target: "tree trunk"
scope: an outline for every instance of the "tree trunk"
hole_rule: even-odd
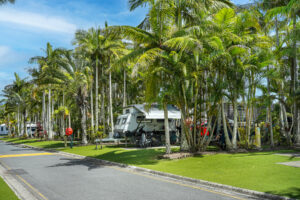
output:
[[[237,110],[237,100],[235,96],[233,101],[234,117],[234,125],[232,135],[232,141],[233,149],[237,149],[237,130],[238,126],[237,121],[238,123],[237,118],[238,113]]]
[[[101,134],[106,135],[106,124],[105,120],[106,122],[105,117],[105,109],[104,104],[105,106],[104,102],[105,104],[104,100],[105,102],[105,95],[104,84],[103,83],[101,89],[102,93],[101,91],[102,95],[101,93],[102,100],[101,105],[101,115],[103,126],[103,133]],[[100,146],[102,150],[102,135],[100,138]]]
[[[270,140],[270,144],[272,148],[274,147],[274,143],[273,130],[273,125],[271,112],[271,108],[272,102],[270,98],[270,80],[271,79],[267,78],[267,88],[268,92],[267,90],[268,94],[268,118],[270,127],[269,128]],[[268,67],[268,72],[269,70],[269,65]]]
[[[26,137],[28,137],[27,124],[27,111],[25,108],[24,117],[24,123],[25,133]]]
[[[170,154],[171,152],[170,140],[169,125],[168,112],[167,103],[165,103],[163,104],[164,114],[164,119],[165,135],[166,150],[166,154]]]
[[[52,137],[54,137],[55,133],[53,129],[53,128],[56,124],[56,115],[55,117],[54,115],[52,120],[52,116],[54,112],[54,108],[55,102],[54,98],[52,98],[51,105],[51,128],[52,132],[51,130],[52,134]]]
[[[45,91],[43,91],[43,95],[42,110],[42,123],[43,131],[46,130],[47,125],[45,124],[47,124],[46,119],[46,99],[45,95],[46,97]]]
[[[20,123],[20,119],[21,121],[20,116],[20,108],[18,104],[17,118],[17,130],[18,128],[17,132],[17,136],[20,136],[21,135],[21,131],[20,128],[21,130]]]
[[[81,106],[81,121],[82,137],[82,144],[85,145],[87,144],[87,139],[86,124],[86,108],[85,104]]]
[[[124,67],[124,76],[123,74],[124,78],[123,93],[123,108],[127,106],[126,91],[126,70]]]
[[[91,132],[94,133],[94,112],[93,97],[93,92],[92,87],[90,91],[90,95],[91,109]]]
[[[221,107],[222,111],[223,127],[225,139],[226,147],[226,149],[231,150],[232,148],[232,146],[228,133],[226,121],[226,117],[224,107],[224,103],[222,99],[222,105]]]
[[[10,138],[11,134],[11,130],[10,121],[10,117],[8,113],[8,135]]]
[[[113,135],[114,133],[114,124],[113,119],[114,121],[113,117],[113,113],[112,100],[112,86],[111,73],[111,69],[109,72],[109,101],[110,107],[109,105],[110,109],[110,113],[111,125],[111,131]]]
[[[51,112],[51,89],[49,89],[48,94],[48,137],[49,139],[53,139],[52,128]]]
[[[99,114],[98,110],[99,106],[98,103],[99,105],[99,93],[98,95],[99,87],[99,82],[98,84],[99,79],[98,74],[99,76],[98,67],[98,57],[96,54],[96,69],[95,71],[96,75],[95,80],[96,78],[95,83],[95,91],[96,89],[95,94],[95,130],[96,134],[98,132],[99,124]]]
[[[300,125],[299,118],[298,114],[300,113],[296,100],[296,92],[298,84],[298,66],[297,49],[297,45],[296,32],[297,26],[296,28],[297,22],[297,14],[295,13],[293,13],[293,34],[294,32],[293,39],[293,70],[294,78],[292,79],[293,81],[293,103],[294,111],[293,115],[294,121],[294,134],[296,138],[295,142],[295,146],[300,147]]]

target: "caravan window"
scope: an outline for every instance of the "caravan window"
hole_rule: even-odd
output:
[[[122,124],[125,124],[127,120],[127,118],[123,118],[122,120]]]
[[[116,125],[119,125],[121,120],[120,118],[118,119],[117,120]]]
[[[164,123],[164,119],[157,119],[157,122],[160,123]],[[169,123],[173,122],[171,121],[173,120],[169,119]]]
[[[3,132],[3,127],[1,127],[1,132]]]

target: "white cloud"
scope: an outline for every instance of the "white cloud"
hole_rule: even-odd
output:
[[[73,24],[68,22],[64,19],[59,17],[49,16],[31,12],[25,12],[13,9],[8,9],[8,8],[0,11],[0,21],[9,23],[13,23],[25,26],[28,26],[40,29],[42,29],[56,32],[69,33],[73,34],[76,30],[76,26]]]
[[[19,62],[19,61],[24,59],[25,57],[25,55],[21,54],[13,49],[11,47],[7,46],[0,45],[0,69],[4,68],[2,67],[7,67],[7,65],[12,63],[15,62]]]
[[[9,53],[11,51],[9,47],[5,46],[0,46],[0,59],[5,58]]]

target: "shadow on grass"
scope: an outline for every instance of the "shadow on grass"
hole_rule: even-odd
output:
[[[44,144],[40,146],[40,148],[44,148],[48,149],[55,148],[65,147],[64,144],[65,143],[53,143],[49,144]]]
[[[158,162],[157,158],[158,156],[163,154],[165,152],[164,151],[157,149],[148,149],[144,150],[136,150],[124,151],[116,150],[105,153],[97,156],[92,156],[95,158],[117,162],[126,164],[131,165],[152,165],[157,163]]]
[[[289,197],[293,199],[300,199],[300,187],[292,187],[290,188],[286,189],[288,190],[272,191],[267,191],[267,193],[283,196]]]
[[[49,168],[56,167],[62,167],[79,166],[83,166],[87,167],[89,171],[94,169],[101,168],[108,166],[113,166],[106,163],[101,162],[101,160],[98,161],[87,158],[82,159],[70,158],[61,158],[60,160],[66,162],[56,164],[54,165],[48,166]]]

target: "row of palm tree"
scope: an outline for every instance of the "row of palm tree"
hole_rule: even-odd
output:
[[[298,63],[299,17],[299,0],[275,0],[277,1],[262,0],[258,3],[246,8],[234,6],[229,0],[129,0],[130,11],[142,6],[149,8],[145,18],[138,27],[126,26],[109,26],[105,24],[104,28],[91,28],[87,30],[78,30],[73,41],[74,49],[68,50],[61,48],[54,49],[48,42],[45,55],[31,58],[30,63],[35,63],[39,66],[30,70],[31,80],[22,80],[16,74],[16,81],[5,88],[5,116],[18,122],[14,132],[20,135],[25,132],[22,124],[33,119],[42,123],[49,139],[53,139],[54,134],[63,136],[65,127],[72,126],[80,132],[81,142],[85,144],[97,137],[101,138],[109,132],[114,132],[114,120],[126,105],[145,102],[149,105],[157,101],[164,109],[165,121],[166,153],[171,153],[169,131],[167,104],[173,104],[179,108],[182,116],[181,124],[181,149],[195,152],[205,150],[214,138],[214,134],[207,136],[199,133],[198,124],[206,123],[210,133],[224,131],[227,150],[234,150],[243,145],[250,147],[251,134],[255,122],[266,121],[269,125],[267,136],[272,148],[281,136],[286,138],[286,145],[300,144],[300,119]],[[233,127],[229,125],[225,107],[228,103],[233,107]],[[245,112],[245,122],[243,127],[239,110],[241,106]],[[262,109],[260,115],[256,117],[258,108]],[[279,132],[275,125],[280,127]]]

